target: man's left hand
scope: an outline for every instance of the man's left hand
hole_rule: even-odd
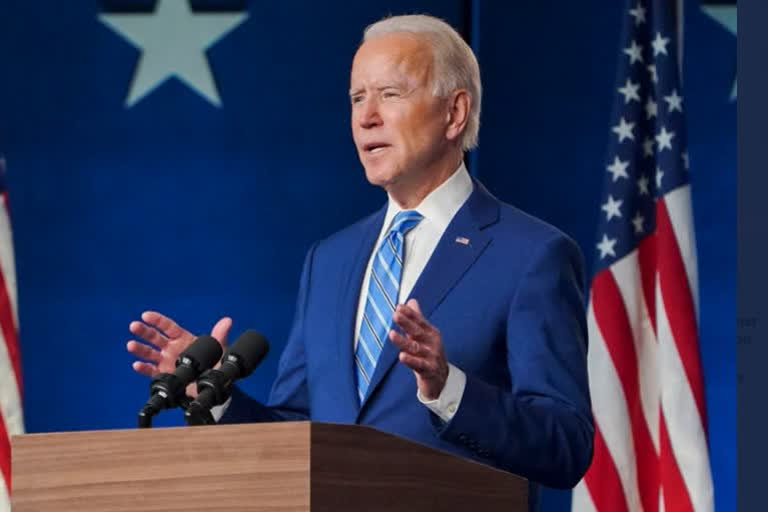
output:
[[[425,319],[416,300],[411,298],[406,304],[401,304],[396,307],[393,316],[394,323],[402,329],[404,335],[393,329],[389,331],[389,339],[400,349],[399,360],[413,370],[416,377],[418,389],[423,397],[428,400],[434,400],[438,398],[444,387],[449,373],[449,368],[444,353],[441,335],[439,331]]]

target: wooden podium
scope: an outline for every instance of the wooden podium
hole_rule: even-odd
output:
[[[471,511],[527,512],[528,483],[525,479],[367,427],[303,422],[80,432],[20,435],[12,438],[12,512],[57,512],[200,511],[204,510],[284,512]]]

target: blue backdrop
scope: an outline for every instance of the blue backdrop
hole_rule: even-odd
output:
[[[205,332],[223,314],[235,318],[233,334],[254,327],[271,339],[273,351],[245,387],[257,397],[266,398],[291,320],[301,263],[310,244],[381,206],[386,196],[366,183],[350,135],[347,91],[350,62],[364,27],[385,14],[425,12],[444,18],[464,33],[478,54],[485,90],[479,148],[468,158],[471,169],[497,196],[559,226],[578,241],[591,267],[619,47],[623,2],[506,2],[443,0],[340,2],[191,1],[195,13],[231,12],[248,14],[246,19],[212,43],[205,54],[221,104],[217,106],[198,92],[200,82],[169,79],[129,107],[125,104],[139,64],[140,49],[98,17],[103,14],[152,12],[154,0],[81,2],[0,0],[0,150],[7,162],[17,264],[26,425],[29,432],[134,427],[136,411],[147,396],[147,379],[133,373],[124,347],[128,323],[148,308],[164,311],[193,332]],[[701,337],[717,510],[735,509],[735,237],[736,103],[729,98],[735,73],[735,37],[703,11],[696,0],[686,0],[684,81],[700,274]],[[549,491],[544,498],[544,510],[565,510],[568,494]],[[181,25],[168,24],[165,45],[179,44]],[[158,423],[181,424],[180,414],[168,413]]]

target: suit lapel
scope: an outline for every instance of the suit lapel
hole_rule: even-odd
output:
[[[478,182],[474,181],[474,190],[463,206],[458,211],[444,233],[409,296],[418,300],[424,315],[428,319],[450,291],[478,258],[493,237],[483,228],[497,221],[499,213],[499,202]],[[392,342],[387,342],[384,346],[376,365],[366,398],[361,407],[361,411],[381,382],[397,360],[399,351]]]
[[[353,423],[359,411],[360,402],[358,398],[355,377],[354,349],[355,323],[361,289],[366,267],[386,214],[386,206],[363,222],[355,239],[351,245],[350,258],[344,262],[347,270],[342,270],[343,277],[339,292],[339,318],[335,343],[340,367],[338,374],[340,380],[339,393],[340,404],[339,411],[350,411],[350,416],[339,421]]]

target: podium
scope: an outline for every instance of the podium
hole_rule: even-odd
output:
[[[78,512],[193,511],[212,510],[268,512],[293,512],[464,511],[469,510],[527,512],[528,484],[526,479],[365,426],[302,422],[283,422],[258,424],[78,432],[22,435],[12,437],[12,512]]]

